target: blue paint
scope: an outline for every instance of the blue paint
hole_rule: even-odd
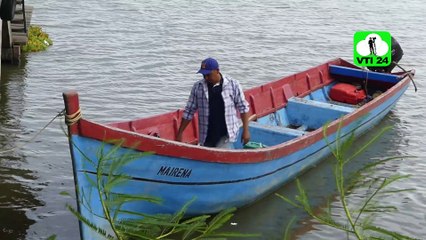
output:
[[[321,127],[328,122],[333,121],[343,116],[348,113],[352,112],[356,108],[353,108],[317,101],[294,97],[288,100],[288,104],[286,108],[287,109],[289,118],[292,125],[300,126],[304,125],[309,129],[317,129]]]
[[[402,79],[398,76],[389,74],[373,72],[371,71],[346,67],[334,65],[330,65],[329,69],[331,74],[359,78],[364,79],[368,78],[370,80],[375,80],[383,82],[392,83],[394,84],[399,82]]]
[[[276,126],[287,126],[290,124],[286,108],[282,108],[275,112],[263,117],[258,119],[257,122],[265,125]]]
[[[260,142],[267,146],[272,146],[280,144],[303,135],[307,132],[294,129],[283,127],[267,125],[260,124],[255,122],[251,122],[249,128],[251,135],[251,140],[255,142]]]
[[[321,102],[328,102],[332,99],[329,96],[330,89],[338,82],[334,82],[332,83],[314,91],[304,98],[305,99],[313,100]]]
[[[206,162],[156,155],[151,155],[137,158],[123,167],[120,172],[128,174],[132,179],[112,191],[119,193],[154,196],[164,200],[163,204],[159,205],[143,201],[133,202],[123,205],[123,209],[136,212],[149,214],[162,213],[173,213],[180,209],[183,205],[194,198],[195,202],[190,206],[187,213],[191,215],[217,212],[230,207],[240,207],[250,203],[274,191],[306,169],[315,165],[324,157],[331,153],[324,138],[301,150],[279,158],[259,163],[243,164],[230,164]],[[280,110],[275,114],[269,115],[262,118],[256,123],[251,123],[250,128],[252,140],[270,146],[286,142],[306,132],[278,126],[278,115],[282,124],[298,124],[313,128],[318,128],[322,125],[354,110],[354,108],[336,105],[325,102],[327,88],[316,91],[312,96],[315,100],[304,99],[295,97],[290,99],[286,108]],[[100,156],[109,153],[114,146],[73,134],[72,141],[75,147],[72,148],[79,195],[80,200],[85,199],[80,205],[81,214],[97,225],[109,230],[108,223],[102,218],[103,214],[98,193],[90,181],[95,182],[96,165]],[[408,84],[403,90],[366,115],[341,129],[343,140],[350,136],[352,132],[357,136],[364,133],[379,122],[390,110],[406,89]],[[191,169],[190,177],[183,177],[175,171],[175,174],[165,174],[165,167],[172,169]],[[82,229],[83,239],[96,239],[97,234],[83,224]],[[119,157],[126,154],[138,154],[133,150],[120,147],[113,157]],[[328,140],[333,143],[337,136],[333,133]],[[134,216],[120,214],[119,219]],[[237,147],[242,148],[241,143],[236,143]]]
[[[329,98],[326,96],[329,96],[325,94],[329,92],[329,90],[325,90],[327,89],[324,87],[322,88],[312,92],[308,95],[309,97],[310,98],[304,97],[307,99],[318,101],[324,102],[328,101]]]
[[[330,153],[323,140],[307,148],[285,157],[266,162],[254,164],[236,164],[202,163],[190,160],[170,158],[156,155],[138,159],[123,168],[123,172],[138,179],[129,181],[114,191],[121,193],[155,196],[165,199],[162,205],[145,202],[130,203],[123,206],[123,209],[138,212],[149,213],[173,213],[196,196],[196,200],[189,209],[188,214],[197,214],[215,212],[231,207],[240,207],[256,200],[270,193],[305,169],[315,164],[323,157]],[[108,229],[108,226],[103,219],[98,217],[103,215],[99,202],[99,195],[86,179],[90,178],[94,181],[95,174],[86,172],[94,168],[86,166],[86,168],[78,170],[79,192],[89,200],[89,204],[92,208],[92,212],[88,211],[85,207],[81,207],[83,215],[91,221]],[[194,169],[191,179],[183,179],[156,175],[160,167],[171,163],[175,166]],[[83,151],[87,148],[101,148],[102,142],[74,136],[73,140]],[[82,231],[84,239],[94,239],[95,233],[84,225]],[[107,153],[112,146],[104,145],[104,149]],[[120,149],[120,152],[128,152],[128,149]],[[130,217],[121,214],[120,218]],[[198,184],[185,185],[189,182]]]

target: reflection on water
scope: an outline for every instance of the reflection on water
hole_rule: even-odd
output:
[[[42,205],[42,203],[36,199],[32,192],[35,190],[28,186],[27,183],[36,180],[31,170],[21,170],[14,167],[6,167],[6,161],[21,161],[22,158],[13,159],[13,158],[1,156],[0,161],[0,194],[1,198],[0,205],[0,239],[25,239],[26,232],[30,225],[36,222],[35,221],[27,217],[26,212],[33,210],[37,207]]]
[[[20,152],[20,149],[13,149],[21,144],[21,137],[25,132],[20,123],[24,109],[23,104],[23,98],[25,87],[24,76],[25,58],[21,66],[17,66],[3,67],[0,86],[0,239],[25,239],[27,229],[36,221],[27,217],[27,212],[33,210],[42,204],[34,194],[35,189],[32,186],[32,182],[37,180],[32,170],[22,169],[21,165],[27,161],[25,155]],[[11,151],[3,152],[11,149]]]

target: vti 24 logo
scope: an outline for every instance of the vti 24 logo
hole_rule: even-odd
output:
[[[354,61],[355,65],[359,66],[374,67],[384,67],[389,65],[392,61],[391,56],[392,56],[391,51],[392,48],[391,43],[391,36],[389,32],[383,31],[359,31],[354,34]]]

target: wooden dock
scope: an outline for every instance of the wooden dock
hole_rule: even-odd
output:
[[[25,45],[28,41],[28,29],[30,25],[33,10],[33,6],[26,6],[24,0],[17,0],[16,2],[15,17],[10,21],[6,21],[2,20],[1,29],[2,36],[1,41],[1,58],[2,62],[16,64],[20,63],[21,50],[21,46]],[[22,10],[25,9],[25,11]]]

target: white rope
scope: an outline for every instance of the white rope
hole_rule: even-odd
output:
[[[81,119],[82,115],[81,113],[81,109],[80,108],[74,113],[69,115],[65,115],[65,121],[68,126],[70,126],[74,124]]]

